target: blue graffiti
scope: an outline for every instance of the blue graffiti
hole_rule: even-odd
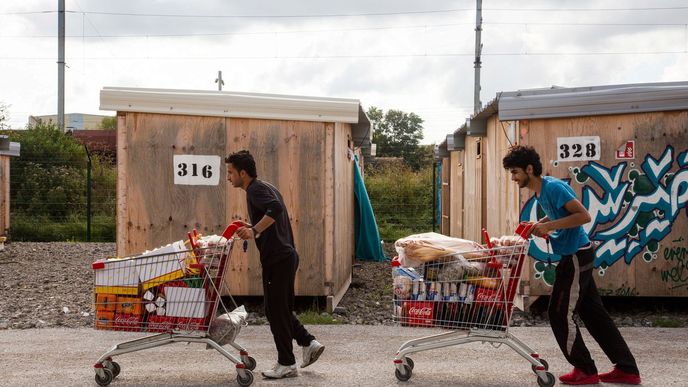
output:
[[[658,160],[648,154],[641,165],[642,172],[636,169],[629,169],[624,182],[624,173],[629,166],[626,161],[609,168],[593,161],[580,168],[571,168],[575,178],[570,180],[583,184],[593,181],[599,188],[600,195],[589,184],[582,187],[582,203],[588,210],[591,216],[591,222],[585,225],[584,229],[596,246],[595,267],[607,268],[622,259],[629,265],[638,254],[644,253],[642,258],[649,261],[659,248],[658,243],[671,232],[673,224],[688,201],[688,150],[681,152],[674,161],[674,148],[668,145]],[[538,260],[557,262],[561,257],[548,251],[549,247],[542,238],[534,238],[529,249],[529,254]],[[525,204],[520,217],[522,221],[534,221],[539,218],[537,200],[534,194]],[[675,160],[679,169],[674,173],[668,173],[674,165]]]

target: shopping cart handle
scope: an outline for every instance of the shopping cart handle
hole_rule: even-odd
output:
[[[515,233],[525,239],[528,239],[531,233],[532,228],[534,227],[536,223],[530,222],[520,222],[515,231]],[[543,239],[548,240],[550,235],[546,235],[542,237]]]
[[[237,230],[241,227],[243,227],[243,222],[239,221],[236,221],[227,226],[222,235],[225,239],[231,239],[234,235]]]

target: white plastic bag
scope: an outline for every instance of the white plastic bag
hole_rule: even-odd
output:
[[[239,333],[247,318],[248,314],[243,305],[230,312],[221,315],[214,319],[211,323],[208,334],[210,339],[222,346],[227,344],[233,342]]]
[[[485,248],[478,243],[471,241],[458,238],[449,237],[438,233],[422,233],[408,236],[400,239],[395,242],[395,248],[401,260],[402,266],[411,267],[417,267],[426,262],[440,260],[446,257],[456,254],[460,254],[467,259],[483,258],[485,255],[480,251]]]

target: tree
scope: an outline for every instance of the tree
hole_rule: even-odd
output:
[[[117,118],[116,116],[113,116],[109,117],[104,117],[99,125],[100,130],[101,129],[116,129],[117,127]]]
[[[10,128],[8,124],[5,122],[9,119],[9,115],[8,110],[9,106],[1,102],[0,103],[0,130],[4,130]]]
[[[428,151],[418,145],[423,136],[423,119],[414,113],[408,113],[398,110],[392,109],[386,112],[373,106],[369,108],[367,113],[374,126],[373,137],[373,141],[376,145],[376,152],[377,156],[386,157],[402,157],[408,165],[416,171],[422,167],[424,155]]]

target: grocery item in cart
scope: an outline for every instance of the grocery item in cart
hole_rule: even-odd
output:
[[[240,331],[241,327],[245,325],[248,314],[243,305],[242,305],[229,312],[223,314],[212,320],[208,333],[209,337],[221,346],[228,344],[234,341]],[[206,349],[209,349],[213,347],[207,346]]]
[[[408,267],[417,267],[426,262],[448,259],[453,255],[460,254],[467,259],[480,258],[485,255],[481,252],[483,246],[475,242],[463,239],[450,237],[436,233],[422,233],[408,236],[400,239],[395,242],[395,248],[399,256],[402,261],[402,265]]]

